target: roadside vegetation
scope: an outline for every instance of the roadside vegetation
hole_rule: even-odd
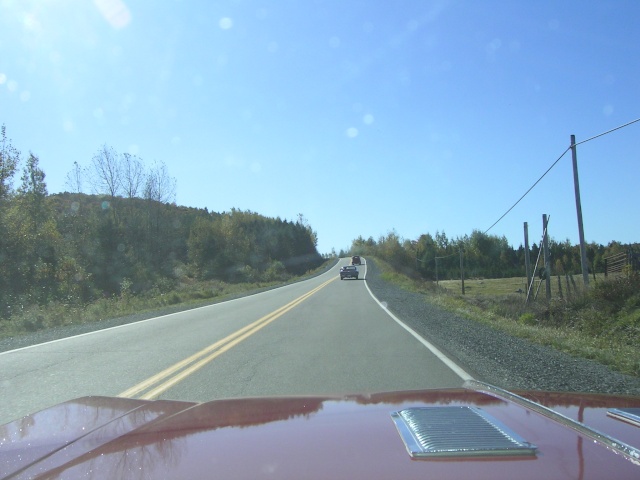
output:
[[[242,296],[255,293],[298,281],[321,273],[334,264],[335,259],[327,259],[317,268],[298,276],[289,275],[286,279],[282,276],[279,280],[231,283],[219,280],[198,281],[194,280],[181,283],[170,290],[162,291],[156,287],[142,294],[133,295],[125,289],[120,294],[94,300],[83,305],[59,302],[51,302],[44,305],[37,304],[21,306],[9,317],[0,322],[0,339],[19,336],[45,329],[98,322],[102,320],[156,312],[178,311],[216,303]]]
[[[499,279],[465,280],[465,295],[461,295],[461,280],[435,281],[423,279],[419,275],[406,271],[401,272],[389,263],[376,256],[376,262],[383,270],[383,278],[408,290],[423,294],[426,301],[472,320],[484,323],[500,331],[560,350],[574,356],[594,360],[628,375],[640,376],[640,275],[636,272],[627,271],[622,275],[612,278],[597,277],[588,290],[579,288],[564,292],[561,297],[556,283],[551,302],[546,302],[543,285],[539,298],[526,304],[524,293],[514,293],[527,282],[520,277]]]
[[[3,124],[0,130],[0,338],[70,323],[92,321],[175,305],[207,302],[287,282],[320,267],[325,260],[317,251],[317,236],[301,213],[295,220],[267,217],[254,212],[235,209],[222,213],[175,205],[176,183],[163,163],[147,163],[135,156],[118,152],[104,144],[85,165],[74,163],[67,177],[68,193],[49,194],[39,158],[31,151],[26,159],[10,142]]]
[[[476,230],[472,234],[450,240],[443,232],[422,235],[416,240],[402,239],[393,231],[376,240],[359,237],[354,240],[348,254],[375,258],[384,265],[384,278],[410,290],[422,293],[429,302],[511,334],[581,357],[594,360],[626,374],[640,376],[640,285],[639,244],[626,245],[613,241],[606,245],[591,243],[586,245],[591,288],[582,287],[579,246],[549,239],[551,263],[550,273],[539,267],[534,272],[536,281],[530,301],[526,302],[525,251],[522,245],[515,249],[503,237],[491,236]],[[620,254],[629,259],[622,272],[615,277],[604,278],[606,258]],[[547,302],[544,284],[536,296],[541,279],[548,274],[551,281],[551,300]],[[533,242],[530,253],[533,266],[541,248]],[[460,258],[464,264],[465,294],[462,294]]]

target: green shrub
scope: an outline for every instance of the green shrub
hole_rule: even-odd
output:
[[[519,323],[526,325],[533,326],[538,325],[538,322],[535,315],[534,314],[530,312],[526,312],[526,313],[521,314],[519,318],[518,319]]]
[[[600,306],[607,308],[614,312],[622,309],[630,298],[637,296],[640,289],[640,275],[636,274],[626,276],[622,276],[597,283],[592,289],[590,293],[591,298],[599,302]]]
[[[620,314],[616,320],[616,321],[606,327],[606,331],[604,333],[615,340],[631,346],[635,346],[639,344],[640,340],[640,310],[636,310],[628,313]]]
[[[216,296],[215,292],[212,289],[208,288],[202,288],[192,292],[190,295],[191,298],[196,299],[207,299]]]
[[[612,318],[611,315],[601,309],[592,307],[583,309],[578,312],[579,316],[577,319],[576,326],[579,330],[588,335],[596,337],[601,336],[607,332],[608,327],[611,323]]]
[[[178,293],[174,291],[167,295],[166,296],[166,301],[168,305],[174,305],[182,302],[182,298],[181,297]]]
[[[623,310],[627,312],[631,312],[640,309],[640,291],[638,291],[638,292],[629,297],[625,302],[623,309]]]
[[[21,325],[24,330],[30,332],[36,331],[42,329],[44,325],[44,316],[39,313],[35,313],[30,315],[27,315],[21,319]]]
[[[288,277],[285,267],[283,263],[279,261],[272,261],[269,266],[265,271],[263,275],[263,281],[285,281]]]
[[[515,320],[520,320],[522,316],[525,312],[526,306],[521,296],[513,294],[514,295],[504,295],[496,298],[495,301],[491,307],[491,311],[500,316]],[[531,315],[535,318],[535,315]]]

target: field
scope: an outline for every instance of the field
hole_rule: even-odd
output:
[[[513,278],[491,279],[465,279],[465,295],[487,295],[494,296],[510,294],[521,294],[525,300],[527,286],[525,277],[511,277]],[[553,298],[574,294],[577,291],[582,291],[583,280],[581,275],[574,275],[571,277],[560,276],[561,290],[558,284],[558,277],[554,276],[551,280],[551,293]],[[437,282],[439,286],[453,293],[461,293],[461,280],[446,280]],[[539,278],[537,277],[532,293],[534,297],[539,287],[538,298],[544,298],[545,294],[545,285],[543,280],[541,287]],[[604,279],[603,274],[598,274],[595,281],[598,282]],[[590,275],[590,283],[594,283],[594,277]]]

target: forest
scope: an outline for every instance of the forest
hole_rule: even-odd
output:
[[[269,218],[254,212],[234,209],[221,213],[175,205],[176,183],[163,162],[147,164],[137,156],[119,153],[107,145],[101,146],[86,165],[74,163],[67,177],[67,193],[48,194],[45,174],[32,151],[24,161],[8,139],[3,125],[0,132],[0,318],[6,319],[30,306],[59,305],[81,307],[97,300],[128,295],[161,295],[180,286],[211,280],[233,283],[250,283],[283,281],[318,267],[324,260],[317,250],[317,235],[301,213],[296,220]],[[525,253],[523,245],[515,249],[504,238],[475,230],[470,234],[450,240],[443,231],[422,234],[417,240],[402,239],[394,230],[375,239],[355,238],[348,252],[341,251],[340,256],[355,255],[376,256],[387,261],[400,270],[430,280],[459,278],[461,251],[465,278],[525,277]],[[577,245],[550,239],[551,275],[580,273],[580,251]],[[606,257],[623,252],[638,252],[638,245],[625,245],[612,241],[606,246],[593,243],[586,245],[590,274],[603,273]],[[530,255],[533,266],[541,247],[533,242]],[[541,261],[534,274],[543,275]]]
[[[104,144],[86,166],[74,164],[67,177],[68,193],[48,194],[45,172],[41,169],[38,157],[31,152],[24,162],[19,151],[12,146],[2,125],[0,141],[0,318],[8,318],[29,305],[46,305],[53,302],[80,307],[98,299],[117,296],[170,291],[179,283],[216,279],[229,282],[281,281],[319,266],[325,260],[317,253],[317,236],[301,213],[295,221],[269,218],[254,212],[234,209],[221,213],[175,205],[176,183],[163,163],[148,165],[139,157],[119,153]],[[16,189],[13,185],[21,169],[22,173]],[[86,186],[92,193],[82,193]]]
[[[414,273],[427,280],[459,279],[461,274],[460,264],[461,250],[465,278],[496,278],[525,277],[525,248],[521,245],[515,250],[504,236],[489,235],[476,229],[470,235],[449,239],[444,232],[422,234],[416,241],[400,238],[394,230],[376,240],[371,237],[367,239],[359,237],[354,240],[348,253],[353,255],[376,256],[386,260],[397,269],[409,274]],[[560,242],[550,238],[549,243],[551,275],[571,275],[581,273],[581,257],[579,245],[572,245],[569,240]],[[625,245],[612,240],[607,246],[594,243],[586,244],[586,254],[590,274],[604,273],[605,259],[615,254],[633,252],[637,261],[640,244]],[[531,268],[533,269],[541,249],[540,244],[532,243],[530,247]],[[544,276],[544,263],[541,254],[540,259],[534,274],[538,276]]]

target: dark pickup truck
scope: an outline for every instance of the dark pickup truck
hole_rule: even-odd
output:
[[[342,280],[345,278],[353,278],[358,279],[359,272],[356,266],[351,265],[347,265],[340,268],[340,279]]]

